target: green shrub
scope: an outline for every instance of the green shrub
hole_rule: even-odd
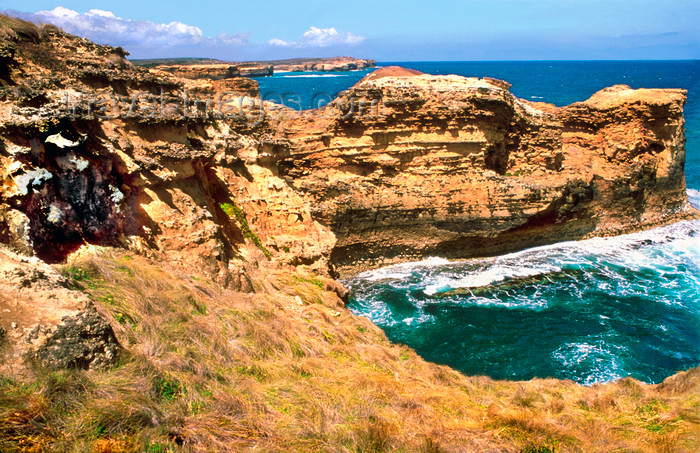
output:
[[[252,241],[263,253],[267,259],[271,259],[271,254],[265,247],[260,239],[250,228],[245,214],[243,210],[233,203],[220,203],[219,205],[223,212],[231,218],[235,218],[239,226],[244,237]]]
[[[180,382],[175,379],[163,377],[159,377],[154,380],[154,389],[157,395],[158,395],[162,398],[170,401],[176,398],[182,391]]]

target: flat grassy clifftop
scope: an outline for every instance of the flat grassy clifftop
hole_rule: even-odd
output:
[[[568,381],[538,380],[523,382],[495,381],[485,377],[468,377],[443,366],[427,363],[405,346],[389,343],[382,332],[366,319],[351,315],[331,288],[331,280],[262,263],[247,266],[243,293],[224,290],[203,276],[156,263],[139,256],[102,250],[59,267],[75,291],[87,294],[112,325],[123,350],[116,365],[104,371],[49,371],[36,367],[32,378],[0,377],[0,451],[151,451],[267,451],[424,452],[489,451],[522,452],[698,451],[700,418],[699,369],[678,374],[653,387],[628,378],[611,384],[583,387]]]

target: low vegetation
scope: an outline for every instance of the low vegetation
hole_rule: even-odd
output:
[[[234,203],[220,203],[220,207],[225,214],[236,220],[244,237],[249,240],[257,247],[261,250],[267,259],[271,259],[271,254],[262,243],[259,237],[250,229],[245,212]]]
[[[613,384],[583,387],[567,381],[539,380],[524,382],[495,381],[485,377],[468,377],[446,367],[427,363],[405,346],[389,343],[381,331],[366,319],[350,315],[333,292],[325,291],[322,277],[271,271],[258,278],[252,276],[255,293],[248,294],[225,291],[201,275],[185,274],[182,270],[162,267],[142,257],[110,253],[73,262],[63,268],[73,287],[88,293],[112,324],[125,351],[110,370],[47,372],[37,368],[31,382],[0,377],[0,451],[127,451],[150,452],[183,451],[238,451],[256,447],[261,451],[431,452],[448,451],[562,452],[659,451],[698,451],[700,418],[699,369],[681,373],[654,387],[627,378]]]

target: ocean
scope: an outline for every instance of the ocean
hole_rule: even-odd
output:
[[[654,384],[674,373],[700,365],[700,221],[685,222],[630,235],[556,244],[493,258],[452,262],[437,257],[366,272],[344,281],[352,290],[349,308],[356,314],[368,317],[385,331],[389,339],[413,347],[424,359],[451,366],[463,372],[510,380],[553,377],[589,385],[628,376]],[[685,109],[686,131],[686,176],[689,196],[695,205],[700,206],[700,61],[538,61],[534,62],[380,62],[377,66],[400,65],[427,73],[499,78],[512,83],[511,92],[519,97],[561,106],[586,99],[599,89],[620,83],[636,88],[686,88],[689,92]],[[316,107],[354,84],[370,70],[335,73],[283,73],[259,79],[262,96],[298,108]]]

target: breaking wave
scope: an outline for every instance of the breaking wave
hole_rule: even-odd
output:
[[[700,191],[699,191],[695,189],[687,189],[687,191],[688,197],[690,202],[695,208],[700,209]]]
[[[492,258],[451,262],[438,257],[365,272],[345,282],[353,289],[352,310],[371,319],[385,329],[389,338],[412,346],[427,359],[450,365],[467,373],[487,374],[497,378],[524,379],[535,377],[559,377],[589,384],[630,376],[649,382],[656,382],[679,370],[700,365],[700,221],[686,221],[630,235],[559,243]]]

